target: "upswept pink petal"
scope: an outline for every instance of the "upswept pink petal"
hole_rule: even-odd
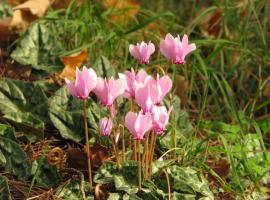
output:
[[[125,90],[125,84],[124,80],[120,79],[115,80],[112,78],[111,78],[108,80],[98,77],[97,80],[97,84],[94,90],[93,91],[98,97],[99,98],[102,105],[107,106],[109,107],[113,105],[114,100],[119,96],[123,94]]]
[[[162,77],[157,79],[157,87],[161,88],[160,89],[160,91],[158,88],[158,92],[159,91],[161,92],[159,102],[157,103],[161,103],[161,102],[165,96],[166,96],[169,91],[170,93],[170,91],[172,87],[172,81],[169,76],[166,75]]]
[[[119,79],[115,80],[114,79],[111,83],[110,90],[110,92],[113,97],[113,101],[119,96],[123,94],[125,90],[125,84],[123,80]]]
[[[131,55],[137,59],[140,59],[140,53],[138,47],[135,45],[131,45],[133,44],[129,45],[129,50]]]
[[[174,38],[171,34],[167,34],[164,41],[163,39],[160,44],[160,49],[163,55],[168,59],[172,60],[173,63],[177,64],[181,64],[185,63],[185,56],[196,49],[196,45],[194,43],[190,44],[188,44],[188,36],[185,34],[182,39],[182,41],[181,41],[179,36],[178,36]]]
[[[187,49],[184,50],[184,57],[193,51],[196,50],[196,45],[193,43],[189,45]]]
[[[71,94],[75,97],[79,99],[87,99],[90,93],[96,85],[96,75],[93,69],[88,69],[85,67],[84,66],[81,72],[77,67],[76,70],[76,77],[75,84],[71,84],[67,79],[65,79],[68,87],[71,92]]]
[[[131,133],[133,136],[136,132],[134,126],[135,122],[137,118],[137,114],[136,114],[133,112],[128,112],[125,118],[125,125]]]
[[[77,90],[76,89],[74,85],[73,86],[73,82],[72,84],[68,79],[65,78],[65,80],[67,87],[69,91],[74,97],[78,98]]]
[[[153,128],[156,134],[161,135],[164,131],[165,130],[169,120],[170,110],[168,113],[166,107],[162,106],[155,106],[153,109],[153,113],[152,117],[153,123]]]
[[[156,97],[154,96],[156,95],[153,91],[151,85],[146,84],[148,85],[144,86],[143,86],[137,89],[135,95],[135,99],[137,103],[144,112],[144,113],[149,112],[151,112],[153,107],[155,103],[154,101]]]
[[[165,38],[165,40],[162,40],[160,44],[160,49],[162,54],[168,59],[173,59],[174,55],[175,57],[176,51],[177,43],[172,35],[168,33]]]
[[[96,86],[93,91],[100,100],[102,103],[106,98],[107,100],[107,93],[106,82],[103,78],[99,77],[97,77],[97,82]]]
[[[87,84],[89,91],[91,91],[96,87],[97,83],[97,76],[94,70],[90,68],[89,70],[88,68],[88,79]]]
[[[148,54],[149,58],[155,51],[155,45],[153,43],[149,42],[148,47],[148,52],[149,56]]]
[[[144,83],[148,76],[149,76],[145,70],[141,69],[141,71],[140,69],[136,75],[136,81],[140,83]]]
[[[135,123],[135,129],[137,133],[137,135],[139,135],[138,139],[139,138],[143,138],[144,134],[149,131],[152,127],[152,117],[150,113],[146,113],[144,116],[142,113],[139,113],[138,117]],[[138,125],[139,123],[139,127]]]
[[[125,125],[133,136],[133,138],[137,140],[141,140],[143,139],[146,132],[152,129],[152,118],[150,113],[146,113],[145,115],[140,112],[138,115],[132,112],[129,112],[126,116],[125,121]]]
[[[148,64],[150,56],[154,53],[155,49],[154,44],[150,42],[147,44],[144,42],[140,42],[142,43],[137,43],[137,45],[131,45],[129,46],[129,50],[132,56],[136,58],[141,64]]]
[[[182,39],[182,48],[184,49],[188,49],[189,46],[188,41],[188,37],[185,33]]]

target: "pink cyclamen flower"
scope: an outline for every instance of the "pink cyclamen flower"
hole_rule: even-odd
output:
[[[139,114],[137,114],[133,112],[128,112],[128,113],[125,118],[125,125],[133,136],[135,140],[143,140],[145,133],[151,130],[152,128],[152,118],[150,113],[143,114],[141,111]]]
[[[152,119],[153,123],[153,130],[154,130],[156,134],[161,135],[164,131],[165,130],[169,120],[169,116],[171,111],[171,107],[169,111],[168,112],[165,106],[155,106],[153,109]]]
[[[99,123],[100,133],[103,136],[109,136],[112,130],[112,120],[109,118],[105,117],[101,119]]]
[[[76,72],[76,76],[75,85],[66,78],[65,79],[66,84],[68,89],[73,96],[79,99],[87,99],[89,95],[90,92],[96,87],[97,81],[97,76],[94,70],[92,69],[88,69],[85,67],[84,66],[81,72],[77,67]]]
[[[159,75],[157,75],[156,84],[158,97],[157,98],[157,103],[155,104],[160,104],[165,96],[169,93],[172,88],[172,81],[169,76],[166,75],[160,78],[159,79]]]
[[[108,79],[104,79],[100,77],[98,77],[97,80],[97,84],[94,90],[93,91],[98,97],[99,98],[102,105],[110,107],[113,106],[113,103],[116,98],[124,93],[125,89],[125,84],[123,80],[119,79],[114,80],[113,78]]]
[[[125,91],[124,95],[125,97],[134,99],[135,97],[135,92],[138,87],[141,86],[145,85],[147,82],[147,81],[151,79],[151,76],[148,75],[145,71],[146,70],[141,69],[140,71],[136,73],[132,67],[131,71],[126,71],[124,74],[120,73],[118,74],[120,79],[124,80],[125,84]]]
[[[135,93],[135,100],[136,102],[142,110],[144,114],[148,112],[152,113],[152,110],[155,104],[157,104],[158,100],[158,93],[156,85],[155,80],[154,81],[150,81],[145,85],[138,88]]]
[[[141,44],[137,43],[137,45],[132,45],[132,43],[129,47],[130,54],[134,57],[140,62],[138,63],[144,64],[148,64],[150,56],[154,53],[155,49],[155,47],[153,43],[149,42],[148,44],[144,42],[139,43]]]
[[[165,40],[162,40],[160,44],[160,49],[163,55],[168,59],[173,60],[171,61],[175,64],[184,64],[185,62],[185,56],[187,55],[196,49],[196,45],[194,43],[190,44],[188,44],[188,36],[185,34],[182,39],[182,41],[181,41],[179,36],[174,38],[171,34],[168,33],[165,38]]]

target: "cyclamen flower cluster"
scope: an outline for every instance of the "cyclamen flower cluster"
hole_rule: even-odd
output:
[[[125,124],[128,129],[136,140],[142,140],[146,132],[152,130],[159,135],[163,133],[166,128],[171,110],[171,107],[168,112],[166,107],[161,105],[164,98],[170,91],[172,87],[172,81],[169,76],[166,75],[161,77],[159,75],[155,78],[147,74],[144,70],[140,70],[136,73],[133,69],[124,73],[125,74],[119,73],[119,79],[110,78],[108,79],[97,76],[94,70],[83,67],[82,71],[76,68],[76,79],[75,84],[71,83],[68,79],[65,79],[68,88],[71,94],[76,98],[84,100],[88,98],[90,92],[93,91],[100,101],[101,105],[108,107],[112,111],[114,110],[114,102],[117,97],[122,96],[129,98],[136,102],[140,109],[139,113],[129,112],[125,118]],[[171,34],[167,34],[164,40],[161,41],[160,46],[161,53],[175,64],[181,64],[185,63],[185,56],[196,49],[196,45],[193,43],[188,45],[188,36],[184,35],[181,41],[179,36],[174,38]],[[150,57],[155,51],[155,47],[153,43],[149,42],[149,43],[142,42],[135,45],[131,44],[129,48],[131,55],[137,59],[140,64],[148,64]],[[111,117],[109,118],[104,117],[100,121],[99,125],[101,135],[105,136],[109,136],[112,130],[112,124],[113,112],[111,112]]]
[[[165,106],[160,106],[163,99],[167,93],[171,90],[172,86],[172,82],[170,78],[166,75],[160,78],[159,76],[155,79],[147,74],[144,70],[141,70],[136,74],[133,69],[132,72],[127,71],[127,73],[118,75],[126,82],[125,89],[126,96],[130,96],[130,98],[133,98],[140,108],[139,113],[129,112],[126,116],[125,121],[125,125],[136,140],[141,140],[144,138],[144,134],[152,129],[158,134],[162,134],[165,129],[169,119],[170,112],[168,112]]]

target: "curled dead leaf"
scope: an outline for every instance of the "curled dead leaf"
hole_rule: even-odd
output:
[[[212,13],[208,15],[207,16],[203,21],[200,27],[202,32],[204,36],[208,37],[217,38],[220,32],[221,28],[221,23],[223,11],[222,9],[218,8]]]
[[[270,97],[270,80],[268,80],[265,85],[263,90],[262,95],[265,97]]]
[[[174,85],[176,89],[176,94],[181,100],[181,105],[184,106],[187,104],[188,98],[188,83],[184,76],[178,75],[176,75],[174,83]]]
[[[16,31],[23,31],[35,20],[40,17],[44,16],[51,3],[50,0],[29,0],[17,6],[12,10],[14,10],[13,15],[11,22],[11,28]]]
[[[140,7],[139,3],[135,0],[104,0],[103,3],[104,7],[107,9],[112,9],[112,11],[109,17],[110,21],[114,23],[125,24],[135,17],[136,16],[138,12]]]
[[[10,17],[8,18],[7,18],[0,20],[0,43],[3,42],[7,41],[11,38],[12,34],[11,30],[10,29],[10,25],[12,18]]]
[[[87,58],[88,53],[86,52],[88,51],[84,50],[83,51],[72,54],[71,55],[62,57],[61,60],[64,63],[65,67],[61,73],[60,76],[60,78],[66,78],[70,80],[75,80],[76,76],[76,67],[80,67],[82,64]]]

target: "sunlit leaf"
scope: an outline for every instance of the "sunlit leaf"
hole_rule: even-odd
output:
[[[14,129],[11,127],[1,124],[0,127],[0,150],[2,159],[0,161],[0,165],[4,167],[6,171],[7,171],[16,176],[20,179],[27,179],[30,175],[30,168],[29,159],[28,159],[26,154],[17,142],[14,135]]]
[[[0,176],[0,199],[3,200],[10,200],[10,193],[8,183],[7,178],[3,177],[5,176]]]
[[[57,189],[56,196],[61,199],[68,200],[83,199],[82,188],[84,188],[86,193],[88,194],[85,200],[94,200],[94,197],[91,195],[89,195],[90,191],[90,188],[89,183],[85,182],[83,183],[79,180],[68,180],[67,183]],[[82,184],[85,184],[85,186],[82,186]]]
[[[49,112],[50,118],[54,125],[60,132],[60,133],[63,138],[70,139],[76,142],[80,142],[84,137],[83,114],[82,107],[83,109],[83,102],[74,98],[65,87],[63,87],[56,91],[55,95],[49,98]],[[97,135],[98,125],[100,117],[104,115],[104,110],[100,108],[100,106],[91,99],[88,103],[88,119],[89,123],[90,135],[91,136]]]
[[[47,122],[49,120],[48,113],[48,109],[47,98],[40,85],[33,83],[15,80],[9,79],[2,79],[0,82],[0,99],[1,97],[0,106],[0,110],[3,114],[5,118],[11,121],[18,129],[22,131],[27,135],[31,136],[34,141],[36,137],[37,138],[43,136],[44,126],[44,122]]]
[[[48,163],[47,159],[46,159],[42,157],[41,158],[37,160],[32,163],[32,175],[35,175],[36,180],[37,184],[43,187],[49,188],[58,186],[60,182],[60,177],[57,171],[57,170],[56,166],[53,166]]]
[[[43,70],[47,72],[54,72],[62,69],[63,65],[61,62],[58,54],[64,48],[64,44],[61,43],[62,40],[59,38],[59,34],[62,33],[62,29],[55,24],[51,22],[50,23],[43,21],[34,24],[25,32],[20,40],[17,44],[15,50],[11,53],[11,57],[18,62],[24,65],[30,65],[34,68],[39,70]]]

